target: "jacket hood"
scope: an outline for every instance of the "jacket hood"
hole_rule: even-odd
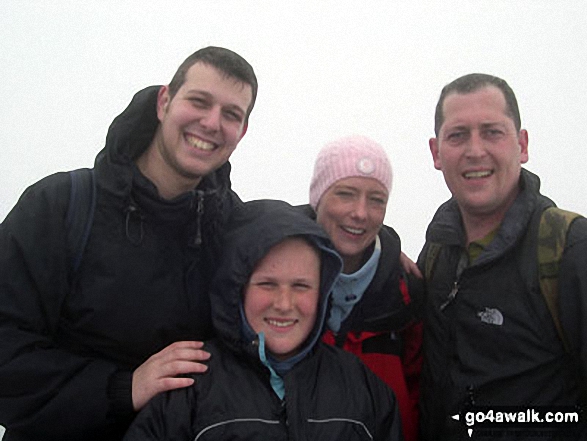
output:
[[[231,190],[230,173],[231,167],[228,162],[202,179],[197,187],[171,200],[161,198],[155,185],[141,173],[135,163],[137,158],[150,146],[159,125],[157,114],[157,96],[161,86],[150,86],[136,93],[127,108],[115,118],[109,128],[104,149],[97,155],[94,166],[98,189],[108,195],[111,205],[126,216],[127,237],[134,242],[138,243],[142,240],[144,219],[150,219],[154,222],[172,223],[187,226],[186,240],[196,247],[205,242],[217,247],[217,243],[221,236],[219,230],[223,228],[233,205],[241,202]]]
[[[301,353],[306,354],[314,347],[322,334],[324,321],[329,310],[329,297],[332,287],[342,268],[342,262],[323,229],[298,209],[282,201],[268,200],[246,202],[235,212],[230,221],[223,245],[223,254],[220,265],[211,287],[212,319],[218,335],[233,351],[246,353],[253,357],[258,358],[256,337],[248,324],[242,312],[242,293],[254,268],[273,246],[287,238],[301,235],[316,244],[321,253],[321,275],[318,319]]]

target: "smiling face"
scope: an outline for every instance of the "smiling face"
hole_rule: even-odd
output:
[[[380,182],[372,178],[360,177],[350,177],[336,181],[322,196],[316,209],[317,221],[327,232],[336,249],[343,259],[344,267],[343,273],[353,273],[360,268],[366,250],[374,241],[384,220],[388,197],[388,192]]]
[[[296,354],[313,329],[317,317],[320,282],[320,259],[317,251],[303,239],[291,238],[283,241],[273,247],[256,266],[245,289],[244,298],[244,312],[250,326],[257,334],[261,332],[265,334],[266,346],[276,359],[283,360]]]
[[[245,132],[245,123],[246,113],[252,99],[251,86],[227,76],[211,66],[198,61],[186,73],[185,82],[171,99],[167,85],[159,90],[157,105],[157,114],[160,121],[160,125],[152,144],[146,154],[148,158],[138,164],[143,172],[169,197],[194,188],[202,178],[217,169],[227,161]]]
[[[458,203],[464,219],[492,219],[499,223],[515,199],[519,189],[518,183],[522,164],[528,161],[528,136],[525,130],[516,131],[513,120],[507,115],[504,94],[492,85],[467,94],[453,93],[447,96],[443,104],[444,122],[440,128],[438,138],[430,139],[430,146],[435,168],[442,171],[446,184]]]

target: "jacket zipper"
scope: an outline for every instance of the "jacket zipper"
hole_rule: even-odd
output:
[[[196,190],[196,215],[197,225],[196,236],[193,243],[195,247],[199,247],[202,242],[202,221],[204,209],[204,192],[200,190]]]
[[[445,301],[441,304],[440,309],[442,312],[449,305],[454,301],[459,291],[459,282],[461,278],[463,271],[468,267],[469,261],[468,253],[464,250],[461,255],[457,266],[456,277],[452,288],[447,297]]]
[[[452,289],[448,295],[446,300],[441,304],[440,309],[442,311],[455,299],[458,292],[459,287],[458,283],[458,279],[455,281]]]

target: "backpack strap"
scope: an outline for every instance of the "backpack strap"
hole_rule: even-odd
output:
[[[428,248],[425,259],[424,268],[424,273],[425,281],[428,282],[430,281],[433,273],[437,257],[442,247],[440,243],[435,242],[431,242]]]
[[[556,207],[550,207],[543,211],[540,220],[538,236],[538,271],[540,290],[549,310],[560,338],[567,353],[571,353],[571,347],[569,342],[565,335],[561,324],[558,307],[558,281],[559,269],[566,242],[567,233],[572,221],[581,215],[563,210]]]
[[[70,268],[72,276],[77,271],[80,265],[82,257],[92,226],[96,201],[96,188],[93,169],[83,168],[69,172],[71,182],[70,193],[70,199],[65,221],[67,232],[67,248],[70,254],[71,259]]]

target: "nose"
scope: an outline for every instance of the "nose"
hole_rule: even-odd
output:
[[[474,130],[476,131],[472,131],[469,141],[466,146],[466,155],[470,157],[479,157],[485,155],[485,148],[484,141],[479,131]]]
[[[219,130],[221,122],[221,112],[220,108],[216,107],[211,107],[206,113],[200,120],[200,124],[207,130],[211,131],[215,131]]]
[[[366,219],[367,215],[367,200],[365,196],[361,196],[356,199],[356,200],[353,206],[352,216],[357,219],[362,220]]]
[[[275,298],[274,305],[275,309],[283,312],[290,311],[293,307],[293,295],[292,290],[288,287],[280,287],[277,293]]]

